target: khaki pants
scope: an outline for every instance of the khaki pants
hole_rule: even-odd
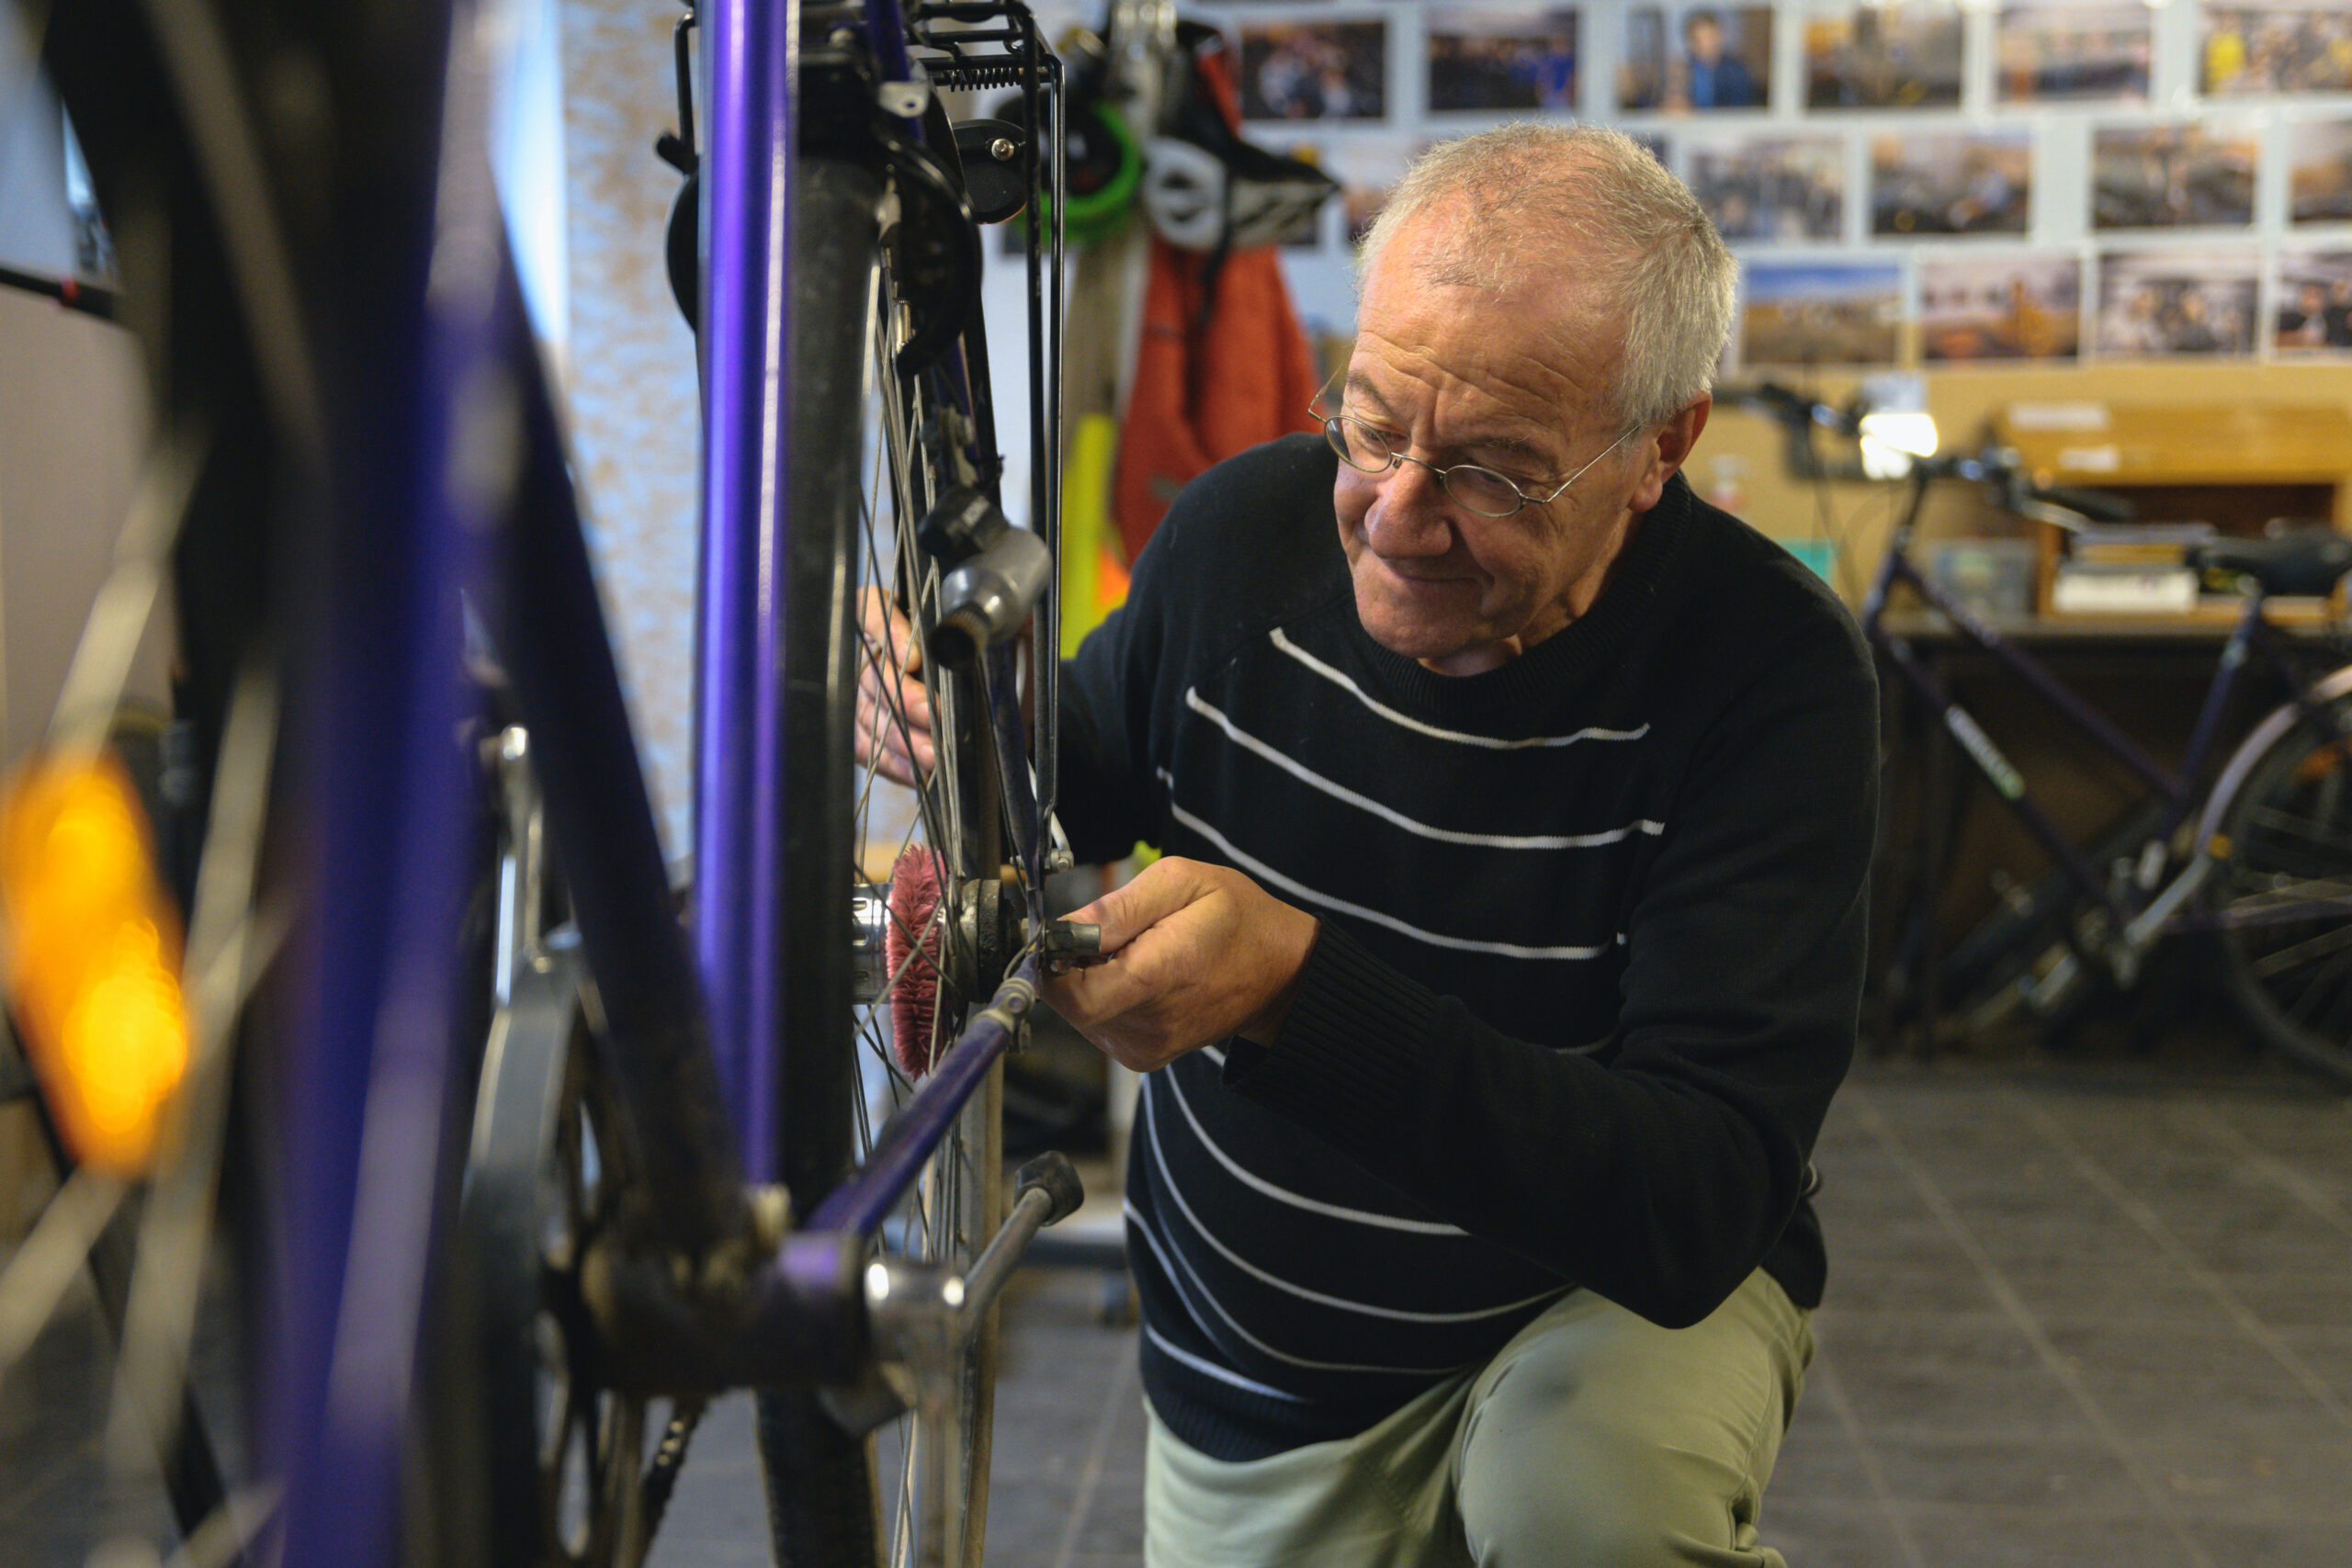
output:
[[[1685,1330],[1666,1330],[1580,1290],[1524,1327],[1489,1363],[1430,1390],[1363,1434],[1237,1464],[1199,1455],[1151,1417],[1145,1497],[1147,1568],[1636,1568],[1653,1563],[1783,1568],[1781,1555],[1758,1542],[1760,1500],[1813,1353],[1810,1318],[1759,1270],[1706,1321]]]

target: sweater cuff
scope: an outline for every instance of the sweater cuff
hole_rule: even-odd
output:
[[[1438,1029],[1442,1004],[1436,994],[1392,968],[1329,920],[1324,920],[1298,979],[1285,1021],[1271,1046],[1237,1039],[1227,1042],[1224,1082],[1250,1100],[1307,1129],[1389,1125],[1419,1104],[1424,1056]]]

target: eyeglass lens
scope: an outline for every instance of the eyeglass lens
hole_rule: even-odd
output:
[[[1431,469],[1446,491],[1456,502],[1483,514],[1501,516],[1518,511],[1528,499],[1511,480],[1497,471],[1474,465],[1461,465]],[[1376,473],[1388,471],[1398,456],[1376,430],[1352,418],[1339,416],[1325,420],[1327,438],[1340,459],[1363,471]]]

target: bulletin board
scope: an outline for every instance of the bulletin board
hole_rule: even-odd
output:
[[[1742,261],[1741,310],[1724,370],[2046,367],[2154,360],[2256,363],[2352,358],[2352,0],[2221,4],[2206,0],[1926,0],[1888,6],[1790,0],[1763,5],[1539,4],[1520,0],[1227,0],[1182,8],[1227,32],[1250,140],[1312,157],[1341,182],[1342,195],[1283,245],[1284,267],[1311,333],[1343,339],[1352,323],[1351,246],[1404,164],[1432,141],[1521,117],[1576,118],[1628,130],[1690,185]]]

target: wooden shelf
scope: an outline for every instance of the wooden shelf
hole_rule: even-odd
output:
[[[2275,516],[2322,520],[2352,533],[2352,414],[2337,405],[2215,405],[2112,406],[2015,404],[1993,417],[1993,438],[2016,449],[2035,483],[2109,492],[2133,502],[2143,522],[2208,522],[2224,533],[2255,533]],[[2050,586],[2063,542],[2058,529],[2042,527],[2037,604],[2048,614]]]

